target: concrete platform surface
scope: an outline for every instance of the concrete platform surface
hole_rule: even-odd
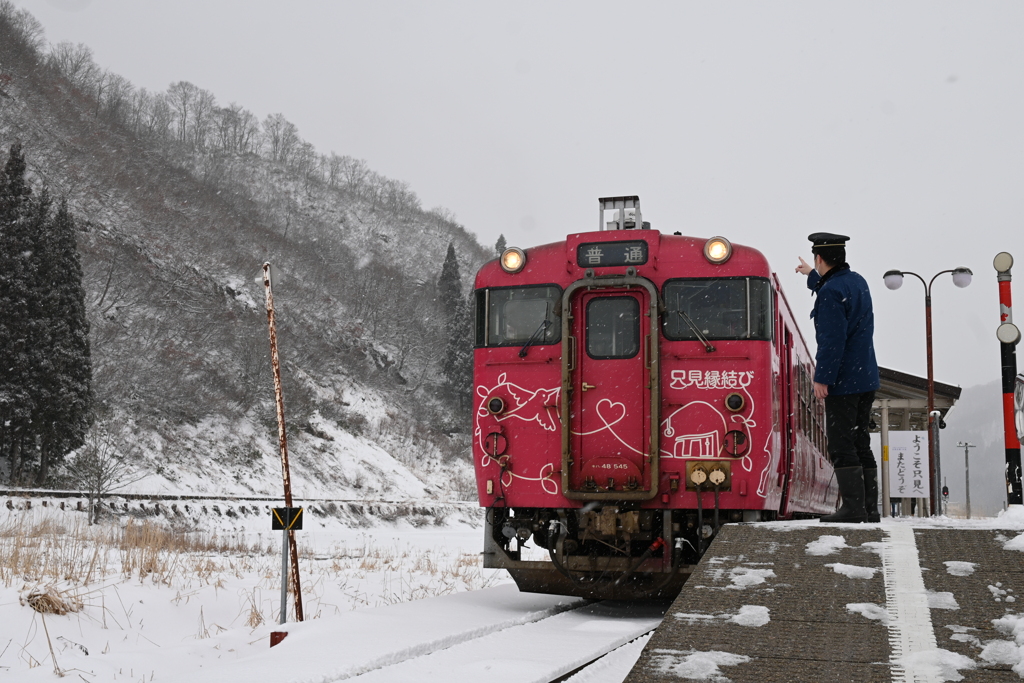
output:
[[[881,524],[825,525],[815,522],[732,524],[723,527],[645,649],[625,683],[673,683],[683,680],[731,681],[738,683],[938,681],[1024,681],[1024,534],[1013,530],[912,525],[911,520],[887,520]]]

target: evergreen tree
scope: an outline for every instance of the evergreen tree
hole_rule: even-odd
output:
[[[437,283],[439,301],[447,323],[451,323],[456,315],[458,306],[462,297],[462,285],[457,256],[453,245],[450,241],[447,252]]]
[[[472,356],[472,307],[463,299],[462,286],[457,257],[453,244],[449,243],[447,254],[437,284],[440,303],[445,322],[445,347],[442,362],[442,370],[445,392],[451,400],[456,401],[458,410],[457,424],[468,420],[469,401],[471,390]]]
[[[11,147],[0,181],[0,455],[7,457],[11,482],[20,474],[23,452],[32,448],[30,431],[34,397],[30,391],[32,381],[29,355],[31,351],[31,331],[29,323],[35,310],[33,284],[35,278],[32,231],[32,193],[25,180],[26,163],[19,144]]]
[[[34,197],[25,179],[26,163],[19,145],[11,148],[0,182],[0,383],[0,456],[7,460],[9,481],[16,485],[32,480],[38,485],[44,484],[52,462],[80,445],[88,427],[91,411],[91,365],[81,268],[76,247],[73,220],[64,201],[54,216],[49,195],[45,189]]]
[[[43,413],[54,399],[54,366],[49,351],[52,346],[53,331],[46,312],[49,283],[46,276],[47,249],[51,203],[49,193],[44,189],[28,203],[29,212],[26,223],[29,248],[21,255],[26,262],[25,315],[15,322],[23,341],[18,360],[25,392],[28,397],[27,413],[28,423],[20,449],[20,456],[12,468],[12,484],[28,483],[39,452]]]
[[[457,305],[446,344],[442,367],[445,383],[446,392],[456,402],[458,410],[457,425],[465,425],[468,421],[471,408],[472,386],[473,341],[473,301],[460,300]]]
[[[507,247],[506,237],[501,233],[495,245],[495,249],[498,257],[500,257]]]
[[[47,391],[38,416],[40,440],[39,466],[36,475],[36,485],[44,485],[53,461],[82,445],[92,415],[91,358],[82,273],[76,241],[74,219],[64,198],[47,226],[45,252],[47,257],[41,269],[41,279],[47,286],[43,304],[43,314],[47,331],[45,375],[40,381]]]

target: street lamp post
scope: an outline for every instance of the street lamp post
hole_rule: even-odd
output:
[[[966,504],[966,515],[969,520],[971,517],[970,493],[969,480],[969,449],[977,446],[965,441],[963,442],[958,442],[957,446],[964,448],[965,456],[965,482]]]
[[[918,274],[907,271],[893,270],[887,271],[883,277],[886,287],[891,290],[899,289],[902,285],[904,275],[912,275],[920,280],[925,287],[925,306],[927,369],[929,430],[929,459],[930,503],[932,516],[938,514],[939,487],[938,470],[935,454],[935,441],[933,437],[934,383],[932,341],[931,288],[937,276],[950,272],[955,286],[962,288],[970,284],[973,273],[969,268],[959,267],[954,269],[943,270],[935,274],[928,283]]]

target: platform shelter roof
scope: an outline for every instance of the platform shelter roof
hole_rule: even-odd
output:
[[[872,417],[872,431],[881,431],[881,410],[883,406],[888,405],[889,430],[926,430],[928,423],[927,407],[928,383],[926,378],[887,368],[879,368],[881,388],[876,392]],[[955,405],[961,394],[962,388],[935,380],[935,408],[940,411],[943,421],[948,411]]]

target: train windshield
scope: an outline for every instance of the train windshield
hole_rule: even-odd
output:
[[[507,288],[496,288],[477,291],[477,346],[500,346],[523,345],[530,341],[532,345],[556,344],[561,338],[561,324],[560,315],[561,289],[554,285]]]
[[[663,288],[665,307],[663,326],[665,337],[670,340],[698,340],[694,326],[708,339],[747,339],[770,340],[772,334],[771,289],[767,278],[676,279],[668,281]],[[693,325],[688,324],[687,317]]]

